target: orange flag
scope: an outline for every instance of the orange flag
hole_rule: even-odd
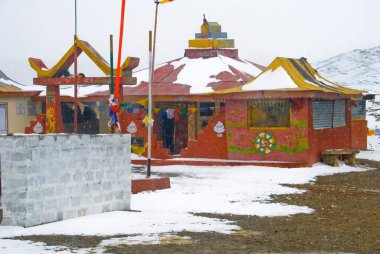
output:
[[[173,0],[162,0],[158,2],[160,3],[158,4],[163,4],[175,1]]]

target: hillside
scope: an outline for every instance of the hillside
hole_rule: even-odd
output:
[[[357,89],[370,90],[380,93],[380,46],[368,49],[359,49],[333,57],[315,64],[314,65],[321,74],[332,81],[342,85]]]

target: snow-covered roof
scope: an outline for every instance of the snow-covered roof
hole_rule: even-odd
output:
[[[0,92],[15,92],[19,93],[26,92],[38,92],[43,90],[45,89],[40,87],[34,86],[30,86],[21,84],[8,77],[4,72],[0,70]]]
[[[240,86],[257,76],[261,73],[264,67],[239,58],[233,58],[221,55],[215,57],[205,58],[191,58],[185,57],[167,62],[158,66],[155,70],[153,91],[154,95],[179,95],[202,94],[233,87]],[[137,78],[137,85],[124,87],[124,95],[147,95],[149,72],[148,68],[132,74]],[[99,87],[99,91],[90,95],[99,96],[105,96],[108,91],[108,86],[103,91]]]
[[[350,89],[346,88],[329,81],[323,77],[309,64],[305,58],[297,59],[278,57],[253,81],[241,87],[242,91],[274,90],[295,90],[293,89],[302,90],[318,90],[328,92],[347,94],[361,94],[365,91]]]

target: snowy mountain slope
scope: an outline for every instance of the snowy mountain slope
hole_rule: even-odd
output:
[[[367,113],[368,129],[380,129],[380,47],[380,46],[368,49],[356,50],[336,56],[318,63],[314,64],[320,74],[321,74],[332,81],[350,88],[372,91],[379,94],[377,95],[375,100],[367,102]],[[380,150],[380,136],[370,136],[368,139],[368,149],[375,150]]]
[[[314,64],[319,73],[332,81],[345,86],[356,89],[371,90],[380,93],[380,46],[368,49],[359,49],[346,53],[344,53],[318,63]]]

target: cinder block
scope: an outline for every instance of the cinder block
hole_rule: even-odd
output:
[[[56,199],[49,199],[51,200],[47,200],[45,203],[44,207],[44,211],[55,210],[56,210],[58,206],[57,203],[58,203]]]
[[[116,191],[115,194],[115,199],[122,200],[124,200],[125,196],[125,192],[127,191],[122,190],[120,191]]]
[[[63,214],[63,218],[64,220],[73,218],[77,217],[77,211],[75,210],[66,210],[68,211],[64,211]]]
[[[114,198],[114,193],[113,192],[109,192],[111,193],[104,194],[104,201],[112,201]]]
[[[95,182],[97,183],[93,183],[91,186],[91,189],[93,193],[99,193],[101,190],[101,183],[99,182]]]
[[[110,182],[103,182],[102,185],[102,190],[105,191],[110,191],[112,188],[112,183]]]
[[[97,203],[102,203],[104,201],[104,197],[103,194],[98,195],[94,196],[94,202]]]
[[[43,135],[39,136],[13,137],[5,140],[11,148],[0,146],[3,174],[2,173],[3,189],[2,203],[4,211],[5,221],[12,225],[29,226],[101,212],[124,209],[130,205],[130,158],[130,146],[130,135],[114,135],[100,136],[78,135]],[[109,158],[119,155],[123,155],[116,160]]]
[[[72,176],[68,173],[64,173],[63,175],[59,177],[60,184],[61,183],[68,183],[70,181],[71,177]]]
[[[108,205],[103,205],[102,208],[102,213],[110,212],[111,210],[111,205],[107,204]]]

